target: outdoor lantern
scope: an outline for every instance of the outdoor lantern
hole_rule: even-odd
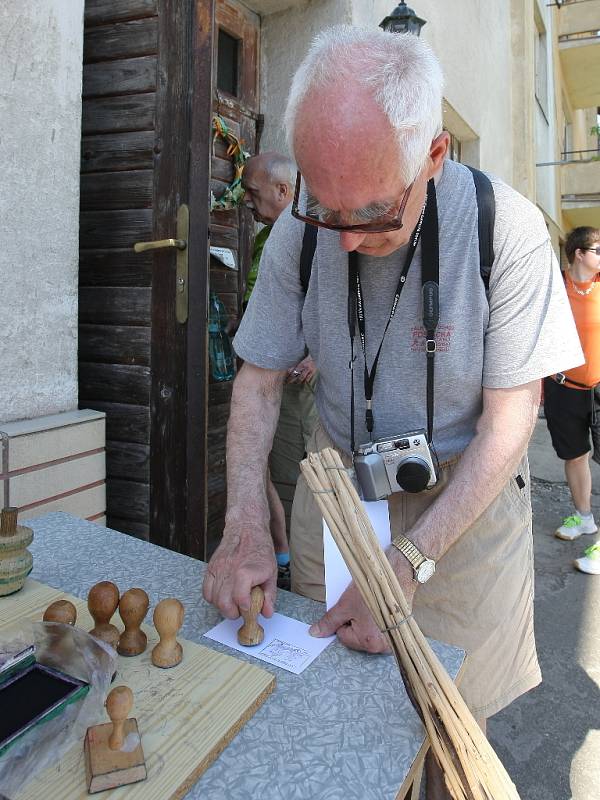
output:
[[[414,10],[407,6],[404,0],[402,1],[392,13],[383,20],[379,25],[384,31],[392,33],[411,33],[419,36],[421,29],[426,22],[426,20],[420,18],[415,14]]]

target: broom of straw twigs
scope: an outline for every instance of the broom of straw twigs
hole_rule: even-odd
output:
[[[311,454],[301,464],[302,471],[358,589],[376,624],[386,635],[412,700],[424,723],[434,755],[443,771],[447,787],[454,800],[519,800],[518,792],[491,746],[471,714],[455,685],[435,655],[411,614],[397,578],[377,539],[365,510],[338,453],[330,448]]]

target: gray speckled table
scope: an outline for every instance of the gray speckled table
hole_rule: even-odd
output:
[[[27,522],[36,533],[31,549],[35,561],[31,577],[84,599],[92,585],[101,580],[111,580],[121,587],[142,586],[149,594],[152,609],[164,597],[177,596],[187,608],[181,636],[266,668],[276,675],[277,684],[274,692],[185,797],[207,800],[389,800],[396,798],[423,743],[424,731],[407,697],[394,658],[351,652],[336,641],[299,677],[234,651],[201,636],[221,619],[219,613],[203,601],[200,587],[206,564],[63,513],[53,513]],[[322,615],[322,605],[286,592],[278,592],[278,611],[308,623]],[[463,651],[435,642],[435,650],[450,674],[455,677],[463,661]]]

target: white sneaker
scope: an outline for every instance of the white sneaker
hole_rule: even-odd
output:
[[[598,530],[593,517],[583,518],[576,514],[564,518],[563,523],[555,532],[555,536],[563,540],[571,541],[583,534],[595,534]]]
[[[589,574],[600,574],[600,543],[596,543],[584,551],[584,556],[574,560],[574,566],[580,571]]]

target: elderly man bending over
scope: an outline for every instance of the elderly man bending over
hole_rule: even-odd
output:
[[[442,129],[442,73],[434,54],[418,37],[336,26],[319,35],[293,80],[285,118],[289,142],[301,173],[296,200],[273,227],[250,306],[233,344],[246,363],[235,381],[228,437],[228,512],[224,539],[209,564],[203,595],[231,619],[248,607],[250,589],[259,583],[265,590],[264,614],[272,614],[275,600],[275,562],[270,538],[264,476],[285,375],[308,348],[319,370],[317,405],[320,421],[309,447],[335,446],[350,465],[355,448],[375,437],[402,440],[407,432],[426,429],[429,450],[438,454],[437,480],[426,489],[420,482],[393,487],[388,499],[393,539],[389,558],[423,633],[466,649],[467,657],[460,689],[479,724],[541,681],[533,632],[533,563],[527,444],[536,420],[541,377],[575,366],[583,360],[560,273],[541,212],[502,181],[492,177],[496,208],[493,242],[495,256],[487,293],[481,277],[474,178],[466,166],[447,160],[449,137]],[[295,495],[291,532],[292,590],[323,600],[322,524],[302,477]],[[336,633],[346,646],[379,653],[388,647],[352,584],[334,607],[312,626],[314,636]],[[299,281],[298,264],[305,223],[318,227],[317,247],[307,294]],[[439,322],[434,332],[424,327],[423,281],[439,298]],[[448,798],[440,772],[428,765],[428,798]],[[350,361],[356,354],[353,417]],[[435,368],[427,378],[430,357]]]

